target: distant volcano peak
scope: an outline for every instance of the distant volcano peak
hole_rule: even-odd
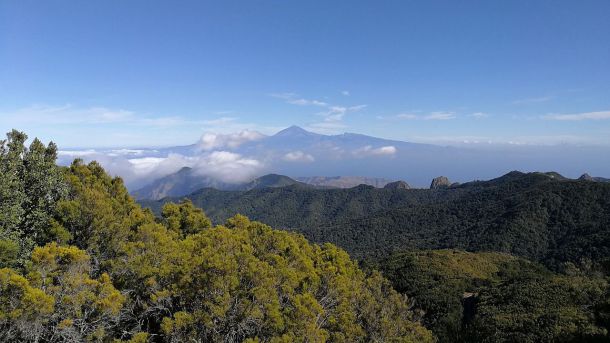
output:
[[[274,135],[280,137],[295,136],[312,135],[316,135],[315,133],[311,132],[310,132],[296,125],[293,125],[289,127],[280,131]]]

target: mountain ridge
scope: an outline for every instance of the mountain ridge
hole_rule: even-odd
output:
[[[610,252],[610,184],[564,178],[555,173],[530,173],[510,172],[500,177],[486,181],[474,181],[451,187],[434,189],[382,189],[363,185],[348,189],[327,189],[305,188],[292,185],[284,187],[253,189],[248,191],[226,192],[210,189],[202,189],[188,196],[196,206],[203,208],[214,222],[221,223],[237,212],[279,228],[298,231],[314,242],[329,242],[339,245],[355,256],[382,256],[395,251],[410,249],[437,249],[452,248],[470,251],[499,251],[543,262],[554,268],[567,261],[577,262],[575,256],[587,256],[596,260]],[[166,198],[159,201],[146,201],[140,202],[158,213],[164,203],[180,200],[182,198]]]

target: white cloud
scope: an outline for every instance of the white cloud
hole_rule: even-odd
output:
[[[489,114],[482,112],[476,112],[471,114],[468,116],[475,118],[480,119],[489,117]]]
[[[154,150],[133,149],[115,149],[108,152],[109,157],[110,156],[131,156],[129,155],[135,156],[139,156],[143,155],[147,153],[155,153],[158,151]]]
[[[207,151],[222,148],[236,148],[245,143],[260,140],[266,136],[256,131],[249,130],[245,130],[237,133],[223,134],[207,133],[203,135],[197,144],[197,146],[200,150]]]
[[[129,170],[125,170],[124,164],[119,166],[124,169],[116,174],[129,176],[129,181],[146,179],[151,180],[174,173],[184,167],[191,167],[197,175],[213,177],[223,182],[231,183],[235,183],[247,181],[259,173],[264,164],[253,158],[248,158],[233,152],[219,150],[195,156],[187,156],[180,154],[170,154],[166,157],[146,157],[126,160],[130,163]],[[117,163],[100,162],[111,171],[117,171]]]
[[[227,183],[235,183],[244,182],[250,180],[261,172],[265,165],[261,161],[251,158],[243,157],[242,155],[226,151],[215,151],[209,154],[199,156],[193,167],[196,173],[203,176],[208,176]]]
[[[297,99],[287,100],[288,103],[301,106],[316,106],[325,107],[329,105],[323,101],[315,100],[302,99]]]
[[[305,153],[301,151],[294,151],[292,152],[286,153],[283,157],[284,161],[297,162],[312,162],[316,159],[310,154]]]
[[[293,93],[273,93],[269,96],[285,100],[287,103],[295,105],[304,106],[315,106],[326,107],[330,105],[323,101],[313,99],[309,99],[299,98],[297,94]]]
[[[523,99],[519,99],[512,102],[512,104],[517,105],[529,104],[547,102],[555,98],[553,97],[555,96],[545,96],[541,97],[529,98]]]
[[[495,147],[505,145],[540,146],[572,145],[579,146],[585,146],[606,145],[609,143],[607,139],[599,139],[599,137],[571,135],[542,135],[520,136],[509,135],[503,136],[498,135],[490,136],[463,136],[459,135],[451,136],[436,136],[427,135],[423,136],[411,136],[410,141],[422,143],[457,146],[482,147]]]
[[[201,123],[202,131],[217,134],[223,134],[230,135],[242,131],[256,131],[262,134],[272,134],[280,130],[285,128],[285,126],[272,126],[262,125],[250,122],[243,122],[237,117],[227,117],[226,116],[213,119],[202,120],[198,123],[193,123],[193,125]]]
[[[277,98],[287,100],[293,99],[298,96],[297,95],[296,93],[289,92],[286,92],[282,93],[272,93],[268,95],[275,98]]]
[[[424,120],[448,120],[456,118],[455,113],[451,112],[433,112],[423,117]]]
[[[136,189],[154,180],[176,172],[184,167],[192,167],[198,175],[212,177],[226,183],[236,183],[248,181],[261,173],[265,166],[263,162],[251,157],[246,157],[236,153],[220,150],[205,152],[199,155],[191,156],[171,153],[166,156],[147,156],[132,158],[126,156],[91,150],[84,151],[60,151],[59,156],[59,163],[66,165],[71,163],[74,158],[82,158],[86,162],[97,161],[112,175],[120,175],[130,189]]]
[[[334,129],[346,127],[344,125],[338,123],[342,122],[346,114],[364,109],[368,105],[343,106],[333,105],[323,101],[317,100],[311,100],[298,97],[298,95],[294,93],[274,93],[269,96],[285,100],[285,102],[290,104],[302,106],[316,106],[325,108],[322,112],[316,114],[325,118],[321,122],[310,124],[309,127],[312,128],[318,132],[323,131],[323,133],[335,133]],[[342,94],[346,96],[349,95],[349,91],[342,91]]]
[[[610,119],[610,111],[598,111],[596,112],[589,112],[573,114],[552,114],[544,116],[543,118],[546,119],[565,121],[571,121],[594,120],[605,120]]]
[[[202,124],[211,126],[224,125],[235,123],[238,119],[234,117],[221,117],[216,119],[206,120],[202,121]]]
[[[357,157],[375,156],[394,155],[398,150],[393,146],[383,146],[378,148],[374,148],[369,145],[363,147],[353,151],[353,154]]]
[[[394,117],[401,119],[409,119],[409,120],[413,119],[417,119],[419,118],[418,115],[414,114],[406,113],[402,113],[397,115]]]
[[[105,107],[79,107],[69,104],[61,106],[35,105],[23,108],[7,113],[0,113],[0,122],[7,122],[16,125],[20,125],[35,123],[44,123],[48,125],[71,125],[86,124],[93,125],[116,124],[152,126],[160,126],[162,127],[181,124],[185,121],[179,117],[150,117],[138,115],[134,112],[123,109],[113,109]]]
[[[96,154],[97,152],[94,150],[73,150],[75,151],[67,150],[59,150],[58,152],[58,156],[60,157],[75,158],[87,156]]]
[[[430,112],[429,114],[425,114],[405,113],[401,113],[394,116],[394,118],[398,119],[411,120],[446,120],[455,119],[456,117],[455,113],[453,112],[435,111],[437,112]]]
[[[147,174],[151,172],[163,162],[167,160],[167,158],[161,157],[142,157],[144,158],[129,159],[128,161],[132,164],[134,168],[134,172],[137,174]]]
[[[324,122],[338,122],[342,121],[344,117],[347,113],[359,111],[365,108],[367,105],[358,105],[356,106],[352,106],[348,107],[342,106],[330,106],[327,111],[318,113],[320,115],[324,117]]]

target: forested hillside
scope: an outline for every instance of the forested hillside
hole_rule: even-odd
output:
[[[578,269],[572,265],[562,274],[554,273],[540,265],[523,259],[500,253],[471,253],[453,250],[434,250],[398,253],[371,264],[380,270],[390,279],[397,291],[415,298],[415,308],[424,312],[423,324],[432,329],[441,342],[606,342],[609,322],[609,300],[607,276],[608,270],[592,268]]]
[[[445,189],[426,190],[418,189],[378,189],[368,186],[345,189],[316,190],[293,186],[273,189],[262,189],[245,192],[223,192],[212,189],[203,189],[188,196],[196,206],[204,208],[214,222],[222,222],[235,213],[240,213],[277,227],[296,230],[315,242],[333,242],[357,257],[383,256],[395,251],[410,249],[433,249],[454,248],[472,251],[495,251],[509,253],[542,262],[550,268],[557,269],[564,261],[579,263],[584,260],[599,260],[610,256],[610,184],[588,181],[566,179],[555,173],[528,173],[513,172],[491,181],[473,182]],[[164,202],[179,200],[170,198],[155,202],[142,202],[157,212]]]
[[[299,234],[276,230],[238,215],[228,219],[223,225],[213,226],[202,210],[189,203],[166,204],[159,219],[138,205],[129,195],[120,178],[110,178],[98,163],[85,164],[77,159],[68,169],[55,166],[56,148],[52,143],[46,146],[36,139],[26,148],[26,135],[14,130],[0,146],[0,342],[276,342],[363,342],[376,341],[433,342],[432,333],[421,325],[410,308],[410,300],[392,289],[391,284],[377,272],[364,273],[346,252],[331,244],[312,245]]]

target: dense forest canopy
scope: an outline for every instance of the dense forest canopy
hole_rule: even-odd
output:
[[[424,314],[423,323],[434,332],[441,342],[603,342],[608,340],[608,307],[610,300],[607,277],[598,270],[580,270],[573,267],[565,273],[555,273],[536,263],[501,253],[473,253],[455,250],[429,250],[398,253],[374,262],[369,268],[376,267],[391,280],[396,290],[415,298],[415,308],[422,310]]]
[[[377,272],[366,273],[342,250],[331,244],[312,245],[299,234],[276,230],[240,215],[228,219],[223,225],[213,226],[203,211],[186,202],[165,205],[159,218],[139,206],[129,195],[120,178],[111,178],[98,163],[85,164],[78,159],[68,168],[55,165],[56,147],[51,142],[47,147],[36,139],[26,148],[27,135],[13,130],[0,146],[0,340],[7,342],[73,342],[78,341],[183,342],[187,341],[262,342],[343,342],[392,341],[417,342],[433,341],[433,334],[419,323],[407,297],[393,290],[391,284]]]
[[[220,222],[237,212],[279,228],[295,230],[314,242],[331,242],[345,249],[356,258],[368,258],[374,256],[386,256],[390,253],[407,249],[459,249],[471,251],[493,251],[509,253],[540,262],[557,271],[566,262],[578,263],[604,260],[610,257],[610,183],[566,179],[555,173],[528,173],[512,172],[494,180],[473,182],[450,188],[429,190],[419,189],[379,189],[364,185],[350,189],[313,189],[295,186],[254,190],[243,192],[225,192],[212,189],[204,189],[187,196],[196,206],[204,208],[213,221]],[[179,200],[173,197],[158,201],[141,202],[156,212],[165,202]]]

